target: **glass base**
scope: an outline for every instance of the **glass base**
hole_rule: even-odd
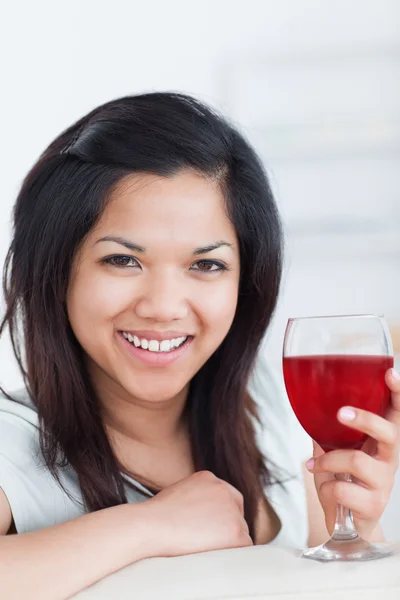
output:
[[[391,545],[386,543],[374,544],[367,542],[358,536],[352,539],[340,540],[332,538],[324,544],[314,548],[310,548],[302,552],[301,556],[305,558],[311,559],[323,562],[332,561],[362,561],[373,560],[389,556],[394,553]]]

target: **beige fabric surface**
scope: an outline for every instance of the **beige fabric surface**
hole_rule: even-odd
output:
[[[395,555],[374,561],[353,563],[342,562],[322,563],[300,558],[297,550],[266,546],[227,550],[170,558],[153,558],[137,562],[109,576],[75,596],[74,600],[213,600],[377,600],[400,600],[400,543],[395,545]]]

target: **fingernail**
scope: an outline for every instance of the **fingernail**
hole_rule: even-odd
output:
[[[355,419],[356,418],[356,414],[354,410],[350,408],[345,407],[340,409],[339,414],[340,419],[347,421],[351,421]]]
[[[314,458],[310,458],[305,464],[306,468],[311,471],[314,468],[315,462]]]
[[[400,375],[393,367],[392,372],[392,374],[393,378],[400,381]]]

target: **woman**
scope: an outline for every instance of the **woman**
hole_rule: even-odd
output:
[[[400,384],[390,372],[386,380],[393,393],[391,410],[386,420],[359,410],[349,425],[366,432],[379,442],[376,457],[354,451],[338,451],[325,455],[316,447],[315,486],[309,475],[306,481],[310,530],[301,473],[289,451],[290,421],[286,401],[258,352],[276,304],[281,277],[282,239],[278,213],[263,168],[251,147],[231,125],[194,99],[180,94],[156,93],[116,100],[99,107],[62,133],[48,148],[27,175],[14,207],[14,235],[5,266],[6,314],[1,329],[9,327],[15,351],[25,378],[26,391],[0,400],[0,559],[2,595],[36,593],[38,598],[66,598],[112,572],[145,557],[168,556],[273,542],[289,545],[324,542],[332,526],[337,499],[355,510],[358,531],[369,540],[382,539],[378,520],[388,500],[397,464]],[[334,481],[333,472],[350,471],[360,485]]]

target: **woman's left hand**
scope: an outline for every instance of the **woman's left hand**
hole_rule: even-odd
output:
[[[391,392],[391,402],[384,418],[364,410],[348,407],[339,411],[338,418],[345,425],[368,434],[368,438],[361,450],[336,450],[326,453],[314,441],[314,457],[305,463],[308,470],[313,473],[318,496],[325,514],[326,525],[330,534],[334,529],[337,502],[352,510],[356,529],[360,536],[369,541],[378,541],[381,536],[379,521],[389,500],[399,462],[400,438],[400,376],[391,369],[385,375],[386,382]],[[340,481],[334,478],[334,473],[350,473],[353,482]]]

